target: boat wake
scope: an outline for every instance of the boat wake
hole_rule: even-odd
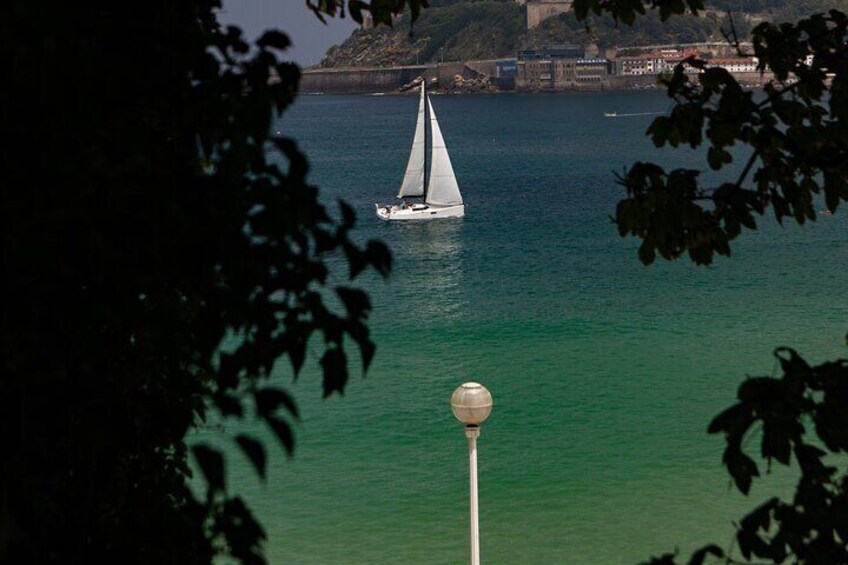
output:
[[[609,113],[605,112],[604,115],[606,117],[611,117],[615,118],[620,117],[630,117],[652,115],[656,115],[663,114],[666,112],[650,112],[628,113],[623,113],[613,112]]]

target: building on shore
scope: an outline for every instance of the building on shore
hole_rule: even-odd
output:
[[[593,90],[604,90],[609,88],[609,61],[605,59],[575,59],[518,61],[515,82],[515,90],[524,91]]]
[[[518,51],[517,56],[518,61],[546,60],[569,59],[577,59],[585,57],[586,53],[585,49],[582,45],[572,44],[563,44],[559,45],[554,45],[544,46],[540,49],[534,49]]]
[[[515,86],[516,90],[545,91],[570,90],[601,90],[609,88],[610,62],[604,58],[586,58],[585,48],[578,45],[546,46],[539,50],[527,50],[519,52],[516,67]]]
[[[732,73],[749,73],[757,71],[758,59],[754,57],[740,58],[715,58],[708,60],[709,67],[718,67],[723,68]]]
[[[751,73],[757,71],[758,60],[754,57],[712,57],[710,52],[705,53],[693,48],[680,49],[663,47],[649,52],[626,55],[616,54],[612,61],[612,74],[624,76],[635,75],[653,75],[672,72],[677,65],[689,57],[695,57],[704,59],[708,66],[723,68],[732,73]],[[697,69],[690,67],[686,71],[692,74],[699,73]]]
[[[694,49],[663,48],[651,52],[632,55],[616,55],[612,62],[612,74],[625,76],[632,75],[656,75],[673,71],[674,67],[687,58],[693,56],[697,57],[699,53]]]

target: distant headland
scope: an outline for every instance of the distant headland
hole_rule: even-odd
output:
[[[312,67],[303,72],[299,91],[306,94],[381,93],[404,93],[422,79],[427,81],[430,89],[443,93],[458,94],[519,91],[524,92],[589,91],[640,89],[656,88],[659,75],[672,72],[675,66],[691,56],[705,58],[711,66],[725,68],[742,84],[748,86],[760,86],[772,79],[770,71],[759,72],[755,58],[731,56],[725,44],[705,43],[696,45],[658,46],[615,50],[602,56],[588,53],[582,46],[572,44],[547,46],[540,49],[520,51],[515,58],[372,67]],[[698,70],[690,67],[688,71],[697,76]]]
[[[735,0],[712,0],[697,15],[685,14],[663,22],[656,11],[649,11],[629,26],[617,24],[612,18],[591,15],[578,22],[570,0],[479,0],[472,3],[458,0],[432,0],[414,23],[406,14],[395,19],[391,27],[373,25],[368,19],[342,44],[329,49],[320,63],[303,71],[301,93],[402,93],[415,78],[422,77],[436,90],[446,93],[521,91],[548,92],[571,90],[590,91],[655,88],[659,74],[668,72],[692,54],[732,73],[743,86],[758,86],[773,79],[769,71],[759,72],[749,44],[750,30],[761,22],[793,21],[812,10],[821,11],[846,0],[816,0],[815,7],[802,0],[772,0],[768,2],[739,2]],[[727,40],[729,32],[740,44],[732,46]]]

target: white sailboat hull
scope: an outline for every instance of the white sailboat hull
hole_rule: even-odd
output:
[[[460,218],[465,216],[465,208],[464,204],[460,204],[447,206],[427,205],[402,206],[398,205],[385,205],[375,204],[376,212],[379,218],[387,221],[404,220],[427,220],[447,218]]]

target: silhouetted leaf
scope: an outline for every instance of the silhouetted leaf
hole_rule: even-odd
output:
[[[729,152],[715,147],[711,147],[708,151],[708,161],[711,168],[715,170],[721,169],[724,164],[732,162],[732,158]]]
[[[642,565],[676,565],[676,553],[667,553],[657,557],[653,557],[648,561],[643,563]]]
[[[762,456],[767,459],[773,458],[784,465],[788,465],[791,452],[791,437],[782,430],[776,430],[773,426],[769,426],[764,430],[762,442]]]
[[[297,333],[291,336],[291,337],[288,349],[289,355],[295,375],[298,375],[304,363],[305,359],[307,340],[307,335]]]
[[[260,442],[245,435],[238,435],[235,440],[252,463],[255,469],[261,478],[265,480],[266,474],[266,455],[264,447]]]
[[[289,456],[293,455],[294,449],[294,437],[290,425],[285,421],[278,418],[270,417],[265,420]]]
[[[376,353],[376,345],[368,338],[357,340],[360,350],[360,355],[362,359],[363,367],[363,372],[367,372],[371,364]]]
[[[359,318],[368,313],[371,308],[370,300],[366,292],[357,289],[346,287],[336,287],[335,290],[336,293],[342,301],[350,317],[355,318]]]
[[[362,11],[368,8],[368,4],[360,0],[349,0],[348,5],[348,10],[353,20],[362,25],[363,20]]]
[[[713,434],[720,432],[739,435],[745,431],[753,420],[753,416],[748,406],[741,404],[736,404],[721,413],[712,420],[708,428],[708,433]]]
[[[243,417],[243,408],[240,400],[235,396],[227,393],[223,393],[214,396],[212,400],[223,416],[232,416]]]
[[[639,248],[639,258],[641,262],[645,265],[650,265],[654,262],[656,255],[655,249],[646,243],[643,243]]]
[[[780,385],[779,381],[770,377],[756,377],[747,379],[739,386],[738,397],[742,402],[751,402],[755,400],[759,400],[765,398],[769,399],[778,394]]]
[[[352,227],[355,223],[356,219],[356,214],[352,206],[343,200],[339,200],[339,204],[342,214],[342,228],[348,228]]]
[[[321,364],[323,369],[323,382],[324,398],[335,392],[343,393],[348,377],[346,357],[343,351],[339,347],[334,347],[327,350],[321,360]]]
[[[710,544],[697,550],[692,556],[689,562],[689,565],[702,565],[709,554],[719,558],[724,557],[724,553],[722,549],[714,544]]]
[[[764,534],[768,532],[771,524],[772,514],[779,503],[779,498],[772,498],[759,506],[742,520],[741,524],[741,529],[737,536],[743,555],[748,559],[754,554],[760,557],[775,557],[773,548],[760,537],[758,532],[762,531]]]
[[[299,418],[297,406],[293,398],[287,392],[278,388],[266,387],[255,391],[254,395],[257,411],[260,417],[265,418],[274,415],[279,407],[283,406],[295,419]]]
[[[368,265],[368,261],[365,252],[352,245],[348,244],[343,246],[344,252],[349,264],[349,277],[351,280],[357,277]]]
[[[835,470],[835,467],[827,467],[822,463],[822,459],[827,453],[817,447],[804,444],[796,446],[795,453],[803,476],[807,477],[817,482],[823,482],[827,481]]]
[[[775,355],[780,361],[782,369],[787,375],[796,374],[805,376],[810,374],[812,368],[791,348],[782,347],[775,350]]]
[[[215,529],[222,534],[227,543],[229,553],[236,559],[245,564],[264,564],[265,560],[262,554],[261,541],[265,539],[265,532],[240,497],[234,497],[224,503],[222,511],[217,517]]]
[[[738,489],[744,494],[748,494],[754,476],[759,476],[759,472],[756,463],[748,456],[736,448],[729,447],[725,450],[724,461],[726,466]]]
[[[392,259],[391,254],[387,246],[382,242],[374,240],[369,240],[366,247],[370,262],[383,277],[388,277],[391,271]]]
[[[260,38],[256,42],[257,45],[262,48],[272,48],[282,50],[286,49],[292,44],[287,34],[272,29],[264,32]]]
[[[224,472],[224,460],[222,454],[218,451],[209,447],[203,443],[192,447],[192,452],[206,480],[211,492],[223,491],[225,487]]]

